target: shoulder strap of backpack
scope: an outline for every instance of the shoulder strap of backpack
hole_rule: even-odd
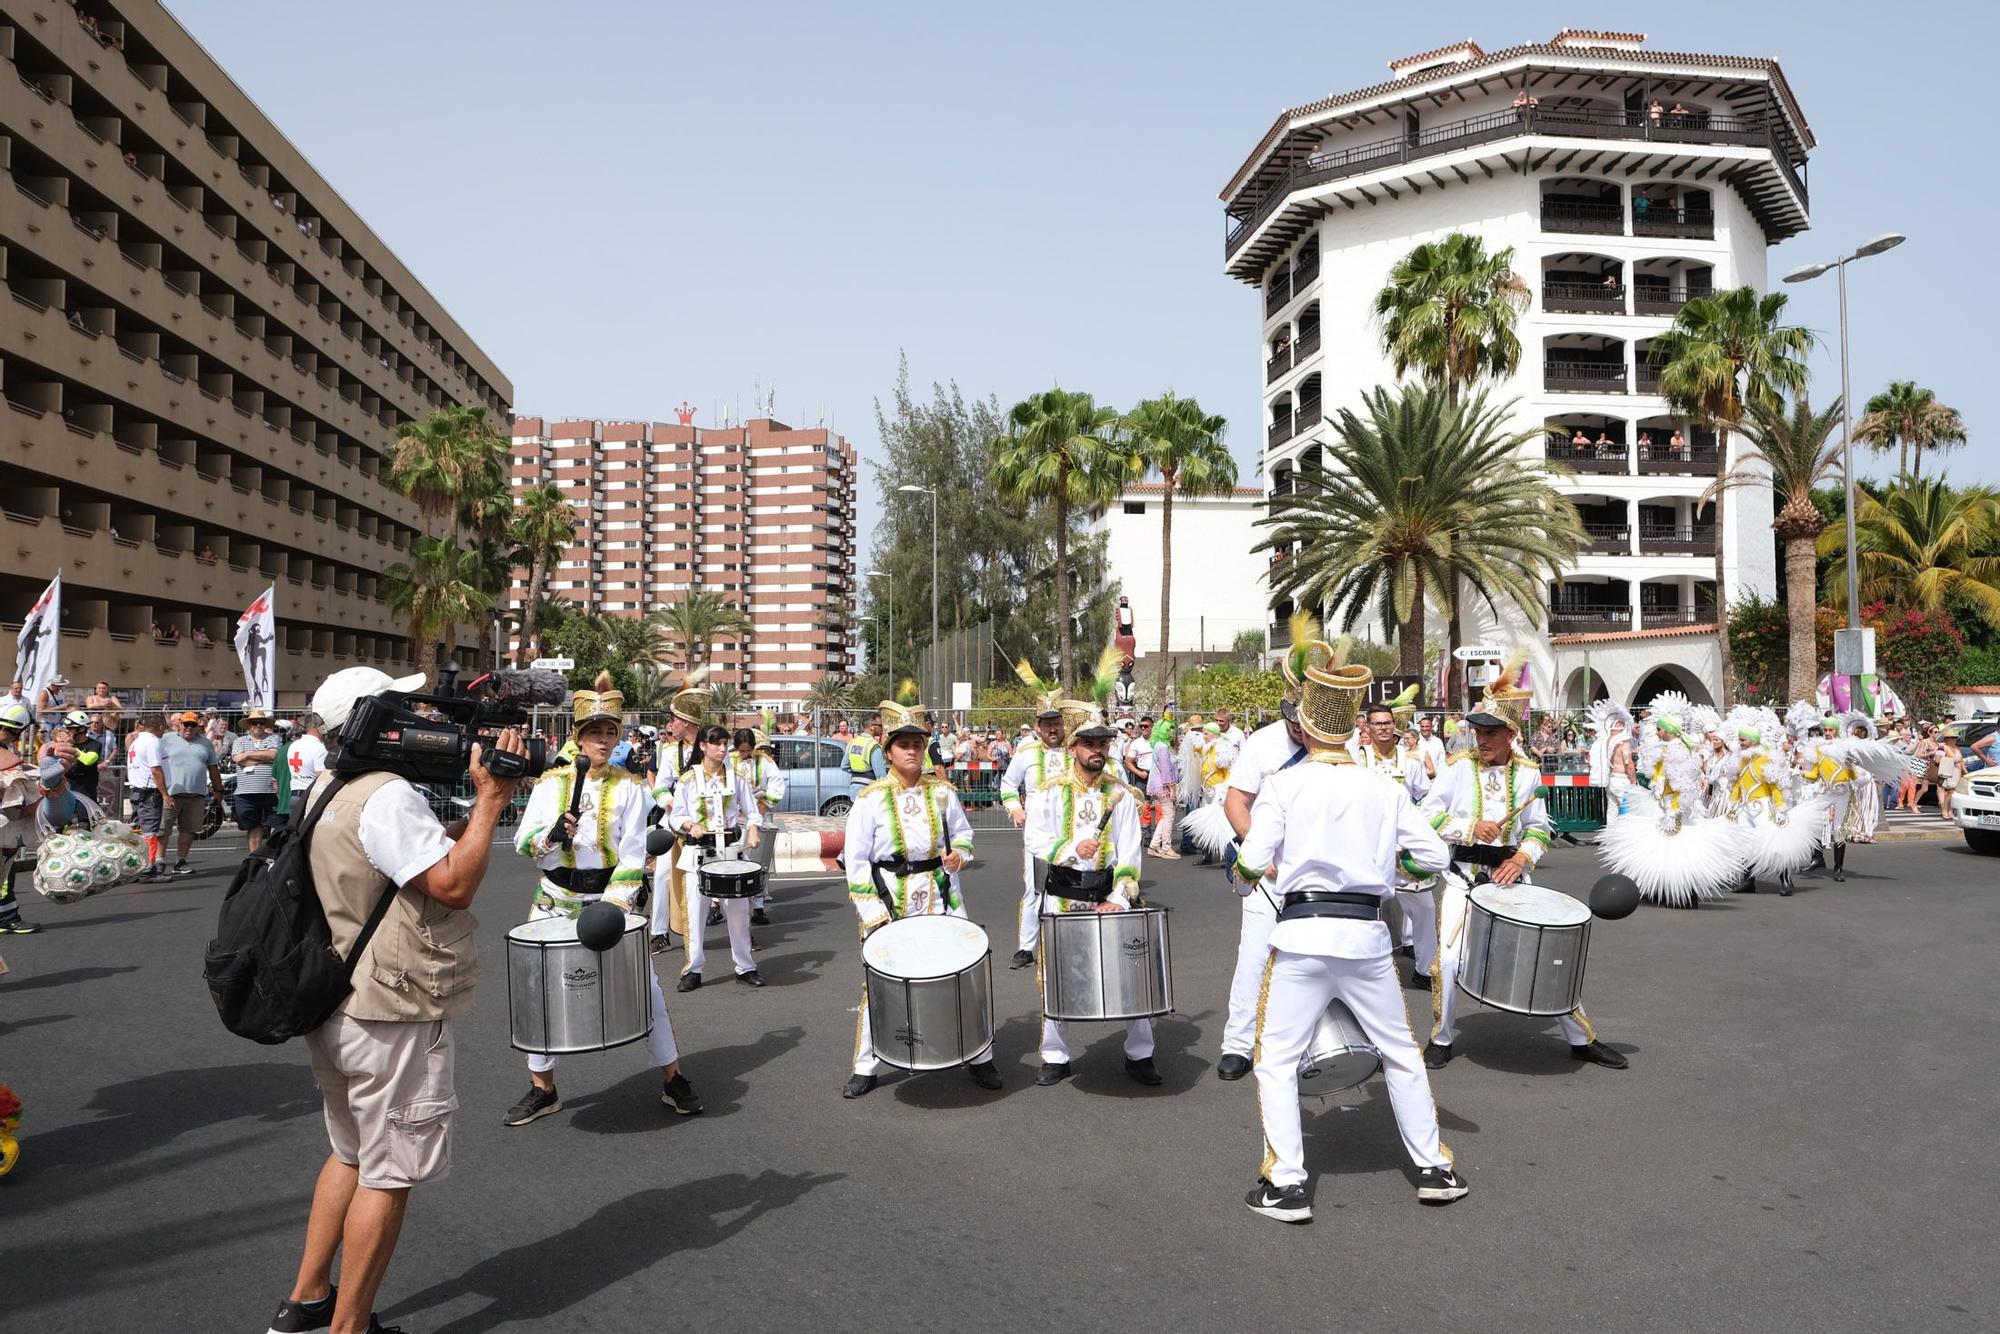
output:
[[[344,976],[350,979],[373,936],[383,920],[400,887],[392,882],[378,900],[344,962]],[[310,840],[312,832],[329,801],[349,780],[352,775],[341,773],[335,776],[298,827],[302,853],[310,874]],[[303,809],[305,803],[301,802],[294,810]]]

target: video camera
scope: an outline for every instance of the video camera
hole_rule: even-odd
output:
[[[528,724],[531,705],[561,705],[568,689],[562,674],[545,670],[496,671],[481,676],[461,688],[456,685],[457,663],[447,663],[440,673],[440,693],[386,692],[358,700],[341,730],[340,743],[328,766],[339,772],[388,771],[415,782],[451,784],[468,774],[473,744],[483,746],[482,766],[497,778],[537,778],[548,768],[547,748],[541,738],[524,738],[525,756],[493,749],[500,731]]]

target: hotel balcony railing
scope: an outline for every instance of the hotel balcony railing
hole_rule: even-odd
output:
[[[1619,284],[1560,282],[1544,282],[1541,300],[1545,311],[1557,313],[1600,313],[1623,314],[1625,289]]]
[[[1291,277],[1293,292],[1302,291],[1319,276],[1320,268],[1320,255],[1316,250],[1309,255],[1302,257],[1294,266]]]
[[[1642,629],[1659,629],[1673,627],[1715,623],[1716,616],[1713,604],[1698,604],[1692,607],[1673,606],[1642,606],[1640,613],[1640,623]]]
[[[1300,362],[1318,352],[1321,344],[1320,326],[1314,325],[1300,333],[1293,350],[1295,363]]]
[[[1633,613],[1629,604],[1573,604],[1554,606],[1549,609],[1551,631],[1555,633],[1598,633],[1628,631],[1632,629]]]
[[[1274,447],[1284,443],[1292,437],[1295,429],[1293,419],[1288,412],[1275,417],[1267,429],[1267,446]]]
[[[1712,287],[1655,286],[1639,285],[1634,288],[1634,313],[1641,315],[1674,315],[1691,299],[1712,295]]]
[[[1641,210],[1635,201],[1633,212],[1633,235],[1645,237],[1696,238],[1712,238],[1714,234],[1714,214],[1712,210],[1688,208],[1674,209],[1656,205]]]
[[[1584,527],[1587,540],[1583,550],[1590,554],[1622,555],[1629,554],[1631,532],[1630,525],[1586,523]]]
[[[1619,110],[1543,110],[1525,107],[1501,110],[1408,133],[1316,154],[1299,163],[1288,175],[1257,196],[1244,195],[1233,203],[1248,213],[1231,216],[1225,237],[1225,256],[1230,256],[1293,192],[1471,146],[1535,134],[1572,138],[1588,138],[1682,144],[1721,144],[1767,148],[1801,203],[1810,203],[1803,183],[1788,158],[1794,147],[1775,122],[1729,116],[1668,116],[1655,123],[1643,115]],[[1610,226],[1600,229],[1617,235],[1625,229],[1620,209],[1612,205]]]
[[[1719,460],[1719,451],[1714,447],[1691,446],[1676,450],[1669,446],[1655,445],[1641,452],[1637,466],[1640,475],[1711,475],[1716,472]]]
[[[1636,369],[1636,391],[1643,394],[1658,394],[1662,367],[1648,359],[1642,353]]]
[[[1714,554],[1715,528],[1714,524],[1674,525],[1655,525],[1642,523],[1640,527],[1640,547],[1647,554],[1675,554],[1710,555]]]
[[[1288,272],[1268,287],[1266,294],[1266,316],[1271,316],[1288,303],[1294,293]]]
[[[1294,417],[1293,426],[1294,433],[1302,432],[1318,424],[1322,418],[1321,399],[1317,396],[1301,397]]]
[[[1548,440],[1545,455],[1549,462],[1560,464],[1579,474],[1612,475],[1625,475],[1629,471],[1627,446],[1621,442],[1578,445],[1565,438],[1553,437]]]
[[[1292,368],[1294,355],[1292,346],[1288,344],[1272,355],[1267,362],[1267,383],[1275,381]]]
[[[1626,368],[1623,362],[1607,362],[1550,360],[1545,362],[1545,388],[1554,391],[1588,392],[1622,394],[1627,392]]]
[[[1541,208],[1541,228],[1545,231],[1586,234],[1624,235],[1624,217],[1620,205],[1545,201]]]

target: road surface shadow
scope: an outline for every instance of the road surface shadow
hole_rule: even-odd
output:
[[[995,1029],[993,1059],[1004,1081],[1001,1090],[988,1090],[978,1087],[962,1067],[913,1075],[888,1066],[881,1071],[886,1085],[892,1083],[895,1101],[913,1108],[951,1110],[989,1106],[1032,1086],[1039,1062],[1040,1017],[1016,1015]]]
[[[1466,1059],[1476,1067],[1509,1073],[1540,1076],[1571,1075],[1581,1072],[1617,1077],[1628,1076],[1633,1072],[1608,1070],[1575,1059],[1555,1019],[1483,1010],[1460,1017],[1453,1061],[1443,1072],[1431,1072],[1434,1083],[1440,1074],[1449,1079],[1451,1070]],[[1605,1044],[1628,1056],[1641,1050],[1637,1045],[1613,1040],[1599,1034]]]
[[[1103,1033],[1085,1049],[1074,1050],[1071,1081],[1082,1093],[1119,1098],[1161,1097],[1186,1092],[1196,1086],[1210,1067],[1210,1061],[1196,1054],[1203,1032],[1197,1020],[1207,1015],[1193,1016],[1170,1015],[1152,1020],[1155,1048],[1153,1059],[1164,1083],[1149,1087],[1138,1083],[1125,1073],[1124,1040],[1127,1026],[1122,1022],[1092,1023],[1088,1026]],[[1072,1035],[1078,1032],[1077,1022],[1070,1024]]]
[[[17,974],[9,974],[8,980],[0,980],[0,993],[13,993],[69,985],[74,983],[94,981],[139,970],[139,965],[115,967],[86,966],[37,975],[20,976],[16,981]]]
[[[737,1109],[748,1087],[743,1076],[796,1047],[804,1036],[804,1029],[795,1026],[769,1031],[753,1043],[682,1052],[683,1072],[705,1104],[704,1117],[726,1116]],[[592,1134],[635,1134],[657,1129],[663,1124],[685,1120],[660,1103],[661,1072],[651,1066],[607,1089],[577,1097],[563,1096],[574,1128]],[[643,1045],[633,1045],[643,1061]],[[620,1052],[611,1059],[631,1059]]]

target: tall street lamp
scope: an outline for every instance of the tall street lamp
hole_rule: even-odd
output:
[[[895,688],[893,666],[893,599],[881,603],[886,613],[887,627],[882,640],[883,653],[880,655],[886,664],[885,673],[888,684],[888,692],[893,696]],[[866,578],[890,578],[888,572],[877,570],[865,571]]]
[[[1846,267],[1850,262],[1887,252],[1907,239],[1903,234],[1887,232],[1867,242],[1853,252],[1826,263],[1806,264],[1784,275],[1784,283],[1803,283],[1834,269],[1838,278],[1845,507],[1845,568],[1847,588],[1846,630],[1836,632],[1833,674],[1858,678],[1873,671],[1873,633],[1861,627],[1859,611],[1855,479],[1853,458],[1852,399],[1849,366],[1849,347]]]
[[[898,487],[899,492],[929,495],[931,502],[933,560],[930,573],[931,593],[931,610],[930,639],[933,670],[942,676],[942,664],[938,641],[938,595],[939,573],[938,495],[936,489],[913,484],[906,484]],[[933,694],[929,704],[937,707],[937,696],[941,691]]]

